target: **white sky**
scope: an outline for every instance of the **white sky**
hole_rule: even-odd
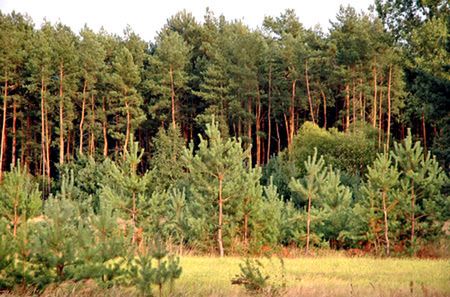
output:
[[[59,21],[69,26],[77,33],[87,23],[92,29],[97,30],[103,25],[108,32],[121,34],[128,23],[135,32],[147,41],[152,40],[165,23],[168,18],[184,8],[193,14],[198,21],[202,21],[207,6],[218,16],[222,14],[228,19],[243,19],[245,23],[254,28],[262,24],[264,16],[277,16],[287,8],[294,8],[300,20],[306,28],[319,24],[325,29],[329,28],[329,20],[334,19],[340,5],[351,5],[359,11],[366,10],[375,1],[371,0],[254,0],[162,0],[156,1],[146,0],[23,0],[0,0],[0,10],[4,13],[15,11],[29,14],[33,19],[36,25],[40,25],[44,18],[53,23]]]

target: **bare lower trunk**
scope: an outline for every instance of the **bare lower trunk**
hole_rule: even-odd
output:
[[[379,119],[378,136],[378,148],[382,147],[381,146],[382,130],[382,109],[383,95],[382,91],[380,91],[379,106]]]
[[[295,106],[296,86],[296,80],[293,80],[292,83],[292,93],[290,105],[290,114],[289,127],[288,146],[290,149],[293,140],[295,127],[295,118],[294,120],[295,114]]]
[[[16,160],[17,156],[16,156],[17,136],[17,126],[16,128],[17,122],[17,107],[15,99],[13,97],[13,114],[12,133],[12,166],[14,167],[16,164]]]
[[[386,246],[386,255],[389,256],[390,254],[390,243],[388,233],[388,217],[386,201],[386,193],[383,189],[382,196],[383,209],[384,219],[384,231]]]
[[[352,95],[352,114],[353,126],[355,129],[357,120],[356,113],[356,98],[355,94],[356,94],[355,86],[355,82],[353,80]]]
[[[133,244],[136,243],[136,232],[137,212],[136,195],[136,194],[133,190],[132,197],[132,217],[133,231],[132,242]]]
[[[90,133],[89,150],[89,154],[92,156],[95,152],[95,120],[96,122],[95,113],[95,102],[94,95],[91,95],[91,111],[92,115],[91,120],[91,129]]]
[[[281,141],[279,129],[279,125],[277,121],[275,124],[276,125],[277,141],[277,153],[280,153],[281,149]]]
[[[13,237],[16,238],[18,225],[19,221],[18,208],[18,201],[17,197],[15,197],[14,204],[14,210],[13,227]]]
[[[364,117],[365,112],[365,108],[363,106],[363,94],[362,90],[363,86],[362,83],[363,85],[362,79],[360,79],[359,84],[359,99],[360,115],[360,119],[362,119],[364,123],[364,121],[365,115]]]
[[[373,98],[372,115],[372,125],[375,129],[376,128],[377,116],[377,73],[376,66],[374,66],[373,69],[373,82],[374,94]]]
[[[174,129],[176,128],[175,111],[175,91],[174,86],[173,69],[171,64],[170,69],[170,71],[169,69],[171,88],[171,93],[172,115],[172,124]]]
[[[6,147],[6,122],[7,108],[8,88],[8,81],[7,74],[5,74],[4,91],[3,109],[2,128],[1,136],[0,157],[0,181],[2,180],[3,176],[3,171],[5,155]]]
[[[131,119],[129,107],[128,102],[129,101],[125,100],[126,113],[127,113],[126,117],[127,121],[126,128],[126,133],[124,147],[124,152],[127,152],[127,148],[130,136],[130,130],[131,122],[130,124]]]
[[[63,87],[63,77],[64,75],[63,66],[61,63],[60,68],[60,82],[59,95],[60,99],[59,106],[59,128],[60,132],[59,139],[59,146],[60,144],[59,151],[59,160],[60,164],[64,164],[64,152],[65,154],[64,147],[64,108]]]
[[[106,113],[105,98],[103,98],[103,102],[102,107],[104,115],[103,126],[103,134],[104,142],[103,153],[104,157],[106,157],[108,153],[108,147],[107,130],[107,122]]]
[[[249,155],[249,163],[251,167],[252,165],[252,142],[252,124],[251,120],[248,120],[247,125],[247,135],[248,139]],[[247,107],[249,116],[250,115],[252,114],[252,100],[250,96],[247,101]]]
[[[268,100],[268,106],[267,123],[268,127],[267,138],[267,151],[266,162],[268,162],[270,158],[271,146],[271,134],[272,130],[271,119],[271,100],[272,84],[271,69],[271,65],[269,68],[269,77]]]
[[[350,124],[350,91],[349,86],[350,85],[346,84],[345,89],[345,102],[346,108],[345,125],[345,132],[349,132],[348,131]]]
[[[86,101],[86,91],[87,85],[86,80],[84,83],[83,90],[82,107],[80,123],[79,127],[80,135],[79,151],[80,155],[83,155],[83,142],[84,126],[83,128],[85,115]]]
[[[310,235],[310,224],[311,218],[310,214],[311,208],[311,196],[309,193],[308,198],[308,202],[307,219],[307,232],[306,237],[307,235],[306,242],[306,247],[305,254],[308,255],[309,253]]]
[[[426,127],[424,113],[423,111],[422,114],[422,127],[423,137],[424,151],[426,155],[427,149],[427,144]]]
[[[218,241],[220,257],[224,257],[223,237],[222,231],[223,225],[223,199],[222,194],[223,180],[223,176],[219,176],[218,178],[219,184],[219,194],[218,192],[219,198],[218,196],[219,202],[219,209],[218,228]]]
[[[324,128],[327,129],[327,103],[326,96],[322,89],[321,88],[321,93],[323,100],[323,110],[324,124]]]
[[[392,65],[390,65],[389,68],[388,86],[387,95],[387,109],[388,107],[387,113],[388,111],[387,118],[387,125],[386,130],[387,128],[386,141],[386,149],[389,150],[390,141],[390,137],[391,119],[391,85],[392,69]]]
[[[46,159],[47,171],[48,189],[50,192],[50,182],[51,178],[50,163],[50,145],[51,141],[50,128],[48,118],[48,111],[46,103],[44,106],[45,118],[45,132],[46,142],[45,140],[46,148],[46,155],[47,161]]]
[[[261,118],[261,104],[260,99],[259,90],[258,88],[257,99],[257,110],[255,128],[256,130],[255,135],[256,133],[256,150],[257,148],[256,155],[256,164],[259,166],[261,163],[261,138],[260,134]]]
[[[244,243],[247,248],[248,245],[248,217],[249,217],[248,213],[245,213],[244,218]]]
[[[44,179],[46,175],[46,161],[45,136],[45,109],[44,104],[45,106],[44,89],[44,78],[42,78],[41,81],[41,145],[42,165],[42,178]],[[42,188],[45,189],[45,187]]]
[[[414,181],[413,179],[411,182],[411,235],[410,239],[411,243],[411,246],[413,249],[415,255],[415,251],[414,249],[415,245],[414,240],[415,242],[415,191],[414,186],[415,188]]]
[[[310,113],[313,124],[315,124],[315,120],[314,116],[312,100],[310,90],[309,84],[308,67],[307,60],[305,63],[305,76],[307,91],[308,101],[309,103]]]

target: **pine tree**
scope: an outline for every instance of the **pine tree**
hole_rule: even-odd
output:
[[[248,152],[243,151],[240,139],[222,139],[217,122],[213,122],[207,125],[206,134],[206,139],[199,135],[200,139],[200,143],[196,154],[192,142],[189,150],[185,150],[184,157],[191,179],[192,187],[191,191],[198,195],[197,199],[201,199],[203,203],[202,207],[207,207],[211,205],[212,209],[206,209],[206,212],[210,217],[207,221],[211,222],[211,212],[215,214],[212,218],[217,219],[217,223],[213,223],[213,229],[217,239],[220,257],[224,257],[224,229],[226,227],[226,221],[233,221],[233,217],[236,213],[241,202],[240,197],[242,190],[245,185],[239,183],[240,177],[245,172],[244,161],[248,157]]]
[[[58,88],[59,106],[58,110],[59,116],[59,127],[58,131],[59,137],[59,163],[63,165],[66,153],[65,148],[65,136],[72,123],[75,116],[74,113],[74,104],[73,99],[77,87],[76,83],[79,75],[78,62],[78,56],[76,47],[78,41],[74,33],[68,27],[59,23],[54,26],[53,32],[52,47],[55,52],[55,68],[57,69],[58,77]]]
[[[160,128],[157,135],[153,139],[154,152],[152,153],[152,157],[150,161],[150,165],[152,168],[152,188],[157,191],[162,191],[176,187],[181,184],[183,178],[185,178],[184,169],[184,165],[181,159],[185,146],[184,139],[181,137],[179,128],[174,128],[170,126],[166,129]]]
[[[138,167],[142,159],[144,151],[139,147],[138,143],[133,141],[130,146],[130,150],[124,152],[121,159],[117,163],[107,160],[109,176],[105,179],[101,195],[102,198],[112,203],[116,209],[118,209],[125,218],[130,221],[133,229],[133,235],[132,242],[137,244],[138,238],[138,225],[141,220],[141,214],[142,210],[139,206],[146,200],[146,193],[150,177],[149,173],[145,172],[143,175],[139,174]]]
[[[392,163],[392,157],[386,153],[384,154],[379,154],[373,165],[368,167],[367,182],[364,186],[363,191],[368,196],[373,196],[377,203],[373,207],[377,207],[381,201],[381,205],[378,209],[382,209],[383,216],[385,247],[386,256],[389,256],[390,252],[389,223],[389,214],[398,202],[397,193],[399,185],[399,179],[400,173],[398,172],[397,165]]]
[[[113,71],[111,78],[111,83],[115,86],[115,90],[114,94],[119,103],[117,112],[125,117],[125,121],[123,125],[117,126],[121,130],[116,131],[117,135],[120,136],[119,140],[124,140],[123,149],[126,154],[128,147],[128,143],[133,140],[129,137],[134,133],[135,129],[146,119],[141,107],[143,100],[136,88],[141,80],[139,70],[137,66],[134,62],[133,57],[129,50],[125,47],[120,47],[117,52],[112,63]],[[123,135],[123,128],[125,128],[125,135]]]
[[[79,58],[81,71],[82,89],[82,96],[80,104],[81,112],[79,126],[79,153],[81,156],[84,152],[85,120],[88,110],[95,111],[96,96],[98,96],[96,89],[96,85],[101,76],[106,57],[106,52],[100,39],[91,29],[86,26],[80,31],[81,39],[79,46],[79,51],[80,53]],[[91,142],[91,137],[92,132],[89,135],[89,142]],[[94,115],[91,113],[91,120],[92,120]],[[92,122],[90,124],[92,131]]]
[[[44,286],[50,283],[57,282],[62,282],[68,279],[72,279],[77,265],[82,265],[82,260],[81,255],[82,251],[91,248],[91,244],[87,222],[83,220],[84,215],[86,212],[86,206],[66,199],[49,198],[46,202],[44,213],[44,221],[36,226],[35,231],[30,239],[31,245],[31,255],[30,261],[36,268],[37,279],[35,280],[40,286]]]
[[[317,149],[314,149],[314,156],[309,156],[307,161],[305,161],[306,174],[303,179],[294,179],[293,177],[289,186],[293,192],[300,194],[303,198],[307,199],[307,214],[306,237],[306,246],[305,253],[309,254],[310,235],[311,215],[312,201],[320,198],[320,190],[321,186],[326,180],[326,175],[327,173],[324,167],[325,163],[322,156],[317,160]]]
[[[30,218],[38,214],[41,210],[42,203],[41,198],[41,193],[38,188],[38,186],[33,180],[33,178],[26,169],[19,166],[11,167],[11,171],[5,174],[4,179],[0,185],[0,212],[2,216],[7,219],[8,223],[12,225],[13,229],[13,237],[16,237],[19,225],[25,222]]]
[[[152,286],[156,285],[158,288],[158,292],[160,297],[162,296],[163,285],[168,283],[172,286],[175,280],[180,277],[182,270],[179,264],[179,259],[168,255],[159,242],[158,242],[152,246],[152,247],[141,253],[140,253],[136,259],[130,259],[128,264],[130,267],[128,274],[131,280],[131,282],[136,288],[141,296],[153,296]],[[156,262],[156,266],[152,266],[154,262]]]
[[[186,72],[187,64],[189,60],[190,48],[184,41],[182,37],[177,32],[167,31],[158,36],[155,53],[151,60],[152,69],[149,80],[147,82],[150,89],[155,96],[159,96],[159,99],[156,99],[152,107],[152,111],[157,114],[170,110],[171,119],[171,124],[175,130],[177,122],[178,112],[182,98],[180,96],[187,86],[188,76]],[[160,118],[161,121],[170,120],[164,116]]]
[[[22,84],[24,80],[20,71],[24,65],[26,54],[26,37],[29,30],[30,21],[20,14],[14,12],[10,15],[0,15],[0,42],[3,46],[0,50],[0,79],[2,83],[3,103],[3,108],[0,145],[0,182],[3,177],[3,171],[6,163],[7,129],[7,112],[9,99],[12,99],[13,107],[13,128],[12,157],[12,163],[14,163],[17,156],[15,155],[16,145],[15,123],[16,117],[16,96],[11,96],[11,92],[18,88]]]
[[[408,134],[402,143],[394,142],[394,150],[391,154],[398,164],[401,173],[400,177],[405,186],[410,194],[410,234],[410,244],[414,254],[415,246],[416,218],[425,217],[429,214],[424,211],[424,200],[433,201],[438,201],[441,191],[443,185],[447,179],[446,175],[437,163],[435,159],[430,157],[430,153],[425,155],[419,141],[413,143],[411,132],[408,128]]]
[[[330,165],[327,172],[324,183],[320,186],[320,200],[316,202],[320,208],[320,212],[319,216],[324,218],[322,218],[323,233],[326,239],[330,241],[330,248],[339,248],[338,244],[340,244],[342,240],[351,236],[352,231],[349,227],[349,222],[353,215],[351,206],[352,198],[352,193],[349,187],[342,184],[340,171],[335,171]]]

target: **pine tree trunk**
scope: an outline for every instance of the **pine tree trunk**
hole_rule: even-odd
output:
[[[17,136],[17,107],[15,99],[13,97],[13,114],[12,133],[13,134],[12,141],[12,166],[15,167],[16,163],[16,158]]]
[[[65,154],[64,147],[64,108],[63,87],[63,79],[64,75],[63,64],[60,64],[60,78],[59,95],[60,99],[59,106],[59,126],[60,133],[59,142],[60,146],[59,151],[59,160],[60,164],[64,164],[64,152]]]
[[[266,162],[268,162],[270,158],[271,146],[271,128],[272,130],[271,121],[271,98],[272,84],[271,69],[271,65],[269,68],[269,80],[268,99],[268,109],[267,122],[268,128],[267,147],[267,157]]]
[[[323,109],[324,125],[324,129],[327,129],[327,103],[326,96],[322,89],[320,89],[323,100]]]
[[[345,89],[345,101],[346,109],[345,126],[345,132],[349,132],[348,131],[350,124],[350,93],[349,84],[346,84]]]
[[[45,109],[44,104],[45,106],[44,89],[44,79],[42,76],[41,81],[41,144],[42,164],[42,178],[45,178],[46,174],[46,158],[45,139]]]
[[[392,65],[389,66],[389,71],[387,97],[387,106],[388,110],[387,125],[386,145],[386,149],[389,150],[390,141],[390,137],[391,119],[391,87],[392,69]]]
[[[102,103],[102,109],[104,114],[103,127],[103,133],[104,143],[103,152],[103,156],[106,157],[108,153],[108,148],[107,129],[107,123],[105,98],[103,96]]]
[[[171,64],[170,66],[170,71],[169,69],[171,88],[171,92],[172,114],[172,124],[174,129],[176,128],[175,111],[175,94],[174,85],[173,68]]]
[[[222,196],[223,184],[223,176],[219,175],[218,179],[219,183],[219,194],[218,192],[219,198],[219,209],[218,228],[218,241],[220,257],[224,257],[223,237],[222,231],[223,225],[223,200]]]
[[[92,93],[91,98],[91,111],[92,115],[91,120],[91,125],[90,142],[89,140],[90,145],[89,149],[89,153],[91,156],[94,155],[95,151],[95,119],[96,121],[95,114],[95,103],[94,96]]]
[[[423,111],[422,114],[422,118],[421,116],[422,122],[422,128],[423,136],[424,152],[426,155],[427,151],[427,144],[426,127],[424,113]]]
[[[356,89],[355,91],[356,86],[355,82],[353,79],[352,86],[352,114],[353,126],[355,129],[357,120],[356,115],[356,95],[355,97]]]
[[[259,91],[258,87],[257,94],[257,106],[256,121],[255,125],[256,133],[256,165],[261,165],[261,139],[260,135],[261,115],[261,103]]]
[[[305,76],[307,91],[308,100],[310,109],[310,113],[312,120],[313,124],[315,124],[315,120],[314,116],[312,100],[310,92],[309,82],[308,69],[308,65],[306,60],[305,65]]]
[[[362,83],[362,79],[360,79],[359,84],[359,97],[360,115],[360,120],[361,118],[364,123],[365,117],[365,108],[363,106],[363,96],[362,87],[363,89]]]
[[[137,212],[136,195],[136,194],[133,190],[132,197],[132,215],[133,233],[132,242],[133,244],[136,243],[136,224],[137,220],[136,216]]]
[[[51,141],[50,128],[48,118],[48,113],[47,104],[44,104],[45,120],[45,126],[46,142],[45,140],[46,146],[46,153],[47,163],[46,161],[47,169],[48,189],[50,192],[50,182],[51,178],[50,163],[50,145]]]
[[[244,237],[244,244],[247,248],[248,244],[248,223],[249,215],[247,211],[248,203],[247,199],[245,200],[244,209],[244,231],[243,229]]]
[[[79,151],[80,155],[83,155],[83,142],[84,126],[83,128],[85,115],[86,101],[86,93],[87,83],[85,80],[83,88],[82,111],[81,112],[80,126],[79,124],[80,136]]]
[[[288,121],[287,117],[285,113],[283,113],[284,117],[286,132],[287,138],[287,142],[288,150],[292,149],[291,148],[291,141],[290,134],[291,136],[290,129],[290,125]]]
[[[25,161],[26,166],[29,170],[30,164],[29,156],[30,154],[30,150],[31,134],[30,136],[31,130],[31,118],[29,114],[27,114],[26,131],[25,136],[26,134],[25,145],[26,148]]]
[[[252,123],[250,118],[247,122],[247,135],[248,139],[249,157],[249,163],[251,167],[252,165],[252,140],[253,142],[252,135]],[[247,111],[249,115],[252,115],[252,101],[251,97],[248,97],[247,104]]]
[[[377,72],[376,67],[374,64],[373,71],[373,80],[374,94],[373,98],[372,115],[372,125],[375,129],[376,128],[377,116]]]
[[[306,237],[307,235],[306,242],[306,247],[305,254],[308,255],[309,253],[310,235],[310,224],[311,218],[310,214],[311,210],[311,201],[312,199],[311,194],[308,194],[308,202],[307,219],[307,232]]]
[[[131,119],[129,107],[127,99],[125,101],[125,105],[127,114],[126,119],[127,119],[126,130],[125,140],[124,147],[124,152],[127,152],[127,148],[130,136],[130,130],[131,122],[130,124]]]
[[[296,80],[293,80],[292,83],[292,93],[290,105],[290,112],[289,131],[288,142],[288,146],[290,149],[293,140],[295,127],[295,118],[294,120],[295,114],[295,106],[296,86]]]
[[[20,189],[16,189],[16,196],[14,202],[14,207],[13,205],[14,211],[13,228],[13,237],[16,238],[18,225],[19,220],[18,209],[18,203],[17,194],[19,190]]]
[[[275,123],[276,127],[277,139],[277,153],[279,154],[281,151],[281,141],[279,129],[279,125],[277,121]]]
[[[411,235],[410,239],[411,243],[410,243],[413,250],[414,256],[415,254],[415,242],[414,244],[415,238],[415,194],[415,186],[414,181],[415,180],[411,179]]]
[[[3,172],[5,155],[6,147],[6,122],[7,108],[8,88],[8,80],[7,73],[5,73],[4,92],[3,108],[2,129],[1,136],[0,157],[0,182],[3,178]]]
[[[70,160],[71,150],[71,143],[72,135],[71,130],[68,130],[67,133],[67,138],[66,155],[66,160]]]
[[[383,93],[380,89],[379,107],[379,119],[378,136],[378,148],[382,147],[381,146],[382,128],[382,107],[383,97]]]
[[[386,245],[386,255],[389,256],[390,254],[390,243],[388,233],[388,217],[386,201],[386,192],[387,191],[383,190],[382,195],[383,210],[384,218],[384,229]]]

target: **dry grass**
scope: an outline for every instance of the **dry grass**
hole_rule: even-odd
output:
[[[337,296],[358,296],[389,297],[412,296],[439,297],[450,296],[450,260],[393,259],[351,258],[340,256],[327,256],[325,257],[316,257],[289,259],[285,259],[285,278],[286,288],[283,292],[282,296],[301,296],[314,297]],[[234,257],[219,258],[213,257],[188,256],[181,259],[183,270],[181,278],[176,281],[173,291],[166,290],[164,296],[249,296],[240,286],[232,286],[230,281],[239,271],[240,258]],[[92,281],[81,283],[67,283],[58,287],[50,287],[41,296],[83,296],[87,297],[112,296],[134,296],[133,289],[113,288],[107,290],[100,288]],[[283,282],[281,265],[277,258],[262,259],[266,273],[270,275],[269,281],[273,284],[279,285]],[[2,297],[23,296],[33,296],[32,292],[17,292],[13,294],[3,294]]]

